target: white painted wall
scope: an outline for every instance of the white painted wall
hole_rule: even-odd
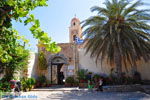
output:
[[[28,67],[28,77],[30,78],[31,77],[35,77],[36,79],[37,76],[36,72],[38,61],[38,57],[37,53],[31,52],[30,51],[30,55]]]
[[[109,74],[110,72],[111,67],[103,62],[104,63],[103,66],[100,62],[100,60],[96,65],[95,59],[90,57],[90,53],[87,53],[85,56],[85,49],[79,49],[79,68],[82,69],[89,69],[87,70],[95,73],[99,73],[104,74],[102,73]]]
[[[89,69],[87,70],[95,73],[99,73],[104,74],[102,73],[109,75],[110,73],[110,71],[112,67],[105,62],[107,61],[103,61],[103,65],[101,65],[100,60],[99,60],[98,64],[95,63],[95,59],[90,57],[90,53],[87,53],[85,56],[85,49],[81,49],[77,50],[79,51],[79,68],[82,69]],[[137,66],[138,68],[138,72],[142,73],[141,74],[142,79],[145,80],[150,80],[150,61],[146,63],[143,61],[139,62],[138,62]],[[131,68],[129,64],[128,66],[128,70],[130,71],[130,67]],[[124,67],[123,70],[125,70]]]
[[[5,74],[4,73],[0,73],[0,80],[3,78]]]
[[[140,61],[142,62],[138,63],[138,69],[137,67],[138,70],[141,74],[142,79],[145,80],[150,80],[150,61],[146,63],[144,61]]]

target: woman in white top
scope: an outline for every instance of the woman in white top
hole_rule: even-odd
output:
[[[99,78],[97,85],[98,85],[97,90],[98,91],[103,91],[103,86],[102,88],[103,83],[103,79],[101,78]]]

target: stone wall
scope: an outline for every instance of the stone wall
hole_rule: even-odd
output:
[[[95,62],[95,58],[91,58],[90,55],[90,53],[87,53],[85,56],[85,49],[83,49],[83,48],[85,44],[83,45],[81,45],[77,46],[78,50],[78,55],[79,56],[75,57],[75,45],[72,43],[60,43],[58,44],[62,49],[62,51],[58,54],[62,54],[67,58],[68,64],[69,65],[65,65],[65,66],[67,70],[68,66],[73,66],[78,65],[80,69],[87,69],[92,72],[97,73],[105,74],[109,75],[110,73],[111,68],[114,68],[112,67],[108,64],[107,65],[107,61],[104,60],[101,64],[101,60],[100,58],[97,64]],[[138,70],[141,74],[142,79],[145,80],[150,80],[150,76],[149,74],[150,68],[149,64],[150,66],[150,61],[146,63],[143,61],[141,61],[137,63]],[[49,75],[48,72],[49,69],[42,71],[37,68],[37,72],[36,75],[40,75],[43,74],[48,78]],[[50,56],[54,54],[49,53],[51,52],[44,51],[48,62],[49,63]],[[129,72],[128,73],[130,74],[131,67],[128,63],[127,67],[128,66],[127,68]],[[123,67],[123,72],[127,71],[126,70],[124,66]],[[74,68],[77,69],[79,68]],[[75,60],[76,58],[76,62]],[[75,74],[75,71],[74,72]],[[67,77],[67,74],[66,75]]]
[[[52,59],[54,59],[56,60],[52,60],[57,62],[57,60],[61,61],[60,60],[61,60],[61,58],[66,59],[67,63],[65,64],[63,64],[64,74],[66,78],[69,74],[69,66],[74,67],[75,65],[75,57],[74,50],[75,52],[75,47],[73,43],[60,43],[57,45],[61,47],[61,51],[59,53],[55,54],[49,53],[51,52],[46,51],[44,47],[39,47],[39,51],[43,51],[45,55],[48,65],[48,66],[47,70],[40,70],[38,67],[36,68],[37,76],[44,75],[45,75],[48,80],[51,80],[51,67]],[[75,74],[75,69],[73,73]],[[59,58],[58,60],[58,56],[59,56],[61,57],[59,57],[60,59]],[[61,55],[63,56],[61,56],[59,55]],[[52,66],[54,66],[53,64]],[[55,58],[56,56],[56,59]]]
[[[60,54],[64,54],[64,55],[67,59],[69,61],[69,65],[74,65],[74,47],[73,43],[60,43],[58,44],[61,48],[61,52],[58,53]]]
[[[25,77],[31,78],[32,77],[37,78],[37,72],[36,68],[37,70],[38,58],[38,54],[33,52],[30,52],[29,55],[28,63],[27,67],[28,67],[27,71],[22,70],[15,73],[14,76],[15,78],[19,80],[20,78]]]

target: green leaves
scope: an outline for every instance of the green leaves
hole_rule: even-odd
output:
[[[86,52],[90,52],[91,53],[91,57],[96,57],[97,62],[99,58],[103,59],[100,61],[107,59],[108,63],[111,65],[116,65],[116,67],[119,62],[119,66],[126,65],[124,66],[131,64],[129,65],[133,66],[137,64],[135,63],[143,58],[147,62],[150,58],[150,42],[149,44],[150,38],[150,26],[148,23],[150,20],[150,10],[146,9],[142,10],[136,7],[139,7],[144,4],[140,1],[134,2],[136,3],[127,2],[127,0],[106,0],[106,2],[104,3],[106,7],[94,7],[90,10],[94,11],[98,12],[96,16],[93,16],[83,21],[82,26],[86,30],[82,33],[88,38],[88,41],[85,47],[86,48]],[[119,58],[123,60],[122,61],[118,60],[115,59],[117,54],[117,56],[122,56]]]
[[[35,18],[33,14],[30,14],[29,17],[25,17],[27,18],[24,22],[25,25],[30,24],[28,23],[34,22]]]
[[[37,5],[42,6],[47,6],[46,1],[48,0],[38,0],[38,1]]]
[[[44,45],[47,51],[54,53],[56,53],[60,51],[61,50],[60,47],[56,46],[56,43],[55,42],[51,42],[51,38],[47,35],[49,34],[45,32],[40,28],[40,24],[39,20],[35,19],[34,15],[28,15],[30,16],[25,18],[28,18],[24,21],[25,25],[29,24],[30,22],[32,25],[30,28],[31,33],[33,34],[34,38],[38,39],[40,43]]]
[[[9,14],[9,18],[14,19],[18,21],[18,19],[21,23],[22,21],[21,17],[27,18],[24,21],[24,25],[32,24],[30,25],[32,25],[30,29],[31,33],[32,33],[34,38],[38,39],[38,41],[39,41],[45,45],[47,50],[51,52],[51,51],[55,53],[59,52],[60,51],[60,47],[59,47],[55,45],[57,44],[52,42],[50,36],[49,38],[48,33],[44,32],[40,27],[40,23],[38,19],[35,19],[34,15],[29,13],[37,7],[40,6],[47,6],[47,0],[8,0],[4,2],[2,2],[2,6],[6,5],[5,4],[9,5],[7,6],[12,8],[11,9],[8,13]],[[0,20],[0,22],[4,22],[2,21],[6,19],[4,19],[2,20]],[[27,42],[29,41],[25,40],[23,41]],[[54,51],[55,50],[57,51]]]
[[[4,72],[4,70],[6,74],[5,78],[8,82],[11,78],[12,79],[14,73],[19,70],[24,70],[28,62],[29,51],[25,49],[25,44],[29,42],[30,41],[26,39],[18,34],[17,30],[13,29],[11,20],[15,20],[25,24],[23,25],[27,25],[31,24],[30,30],[34,38],[38,39],[38,40],[46,49],[47,50],[53,53],[56,53],[60,51],[61,50],[60,47],[58,47],[56,43],[51,41],[51,39],[48,35],[48,33],[44,32],[40,27],[40,22],[37,18],[36,20],[33,14],[31,14],[29,13],[37,7],[46,6],[47,6],[47,0],[0,0],[0,73]]]
[[[38,60],[38,62],[39,60],[38,65],[41,70],[46,70],[48,66],[47,63],[44,53],[41,51],[40,53],[39,51]]]

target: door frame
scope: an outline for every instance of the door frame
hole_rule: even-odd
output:
[[[57,65],[57,77],[56,75],[58,81],[58,79],[59,79],[58,74],[58,66],[61,65],[62,65],[59,71],[60,71],[64,63],[51,63],[51,82],[52,84],[53,74],[52,73],[53,69],[53,65]],[[59,83],[58,82],[55,84],[59,85]]]

